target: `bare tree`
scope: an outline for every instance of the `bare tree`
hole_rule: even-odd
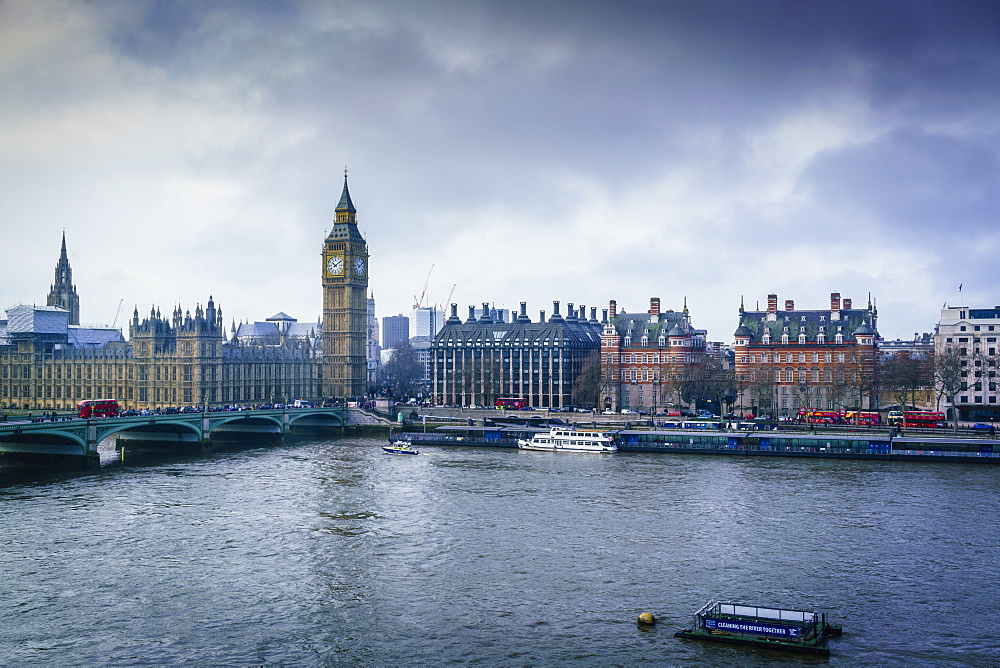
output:
[[[477,381],[476,386],[480,399],[479,404],[485,407],[490,407],[494,405],[501,392],[503,377],[503,371],[500,362],[492,358],[484,356],[473,363],[474,376]]]
[[[601,392],[602,377],[601,372],[601,356],[599,351],[594,350],[585,357],[583,361],[580,374],[574,380],[572,388],[572,400],[574,404],[582,407],[593,408],[598,405]]]
[[[967,355],[960,349],[953,346],[947,346],[936,352],[934,362],[934,375],[935,385],[938,397],[946,399],[952,408],[953,428],[956,433],[958,428],[958,410],[955,400],[959,393],[967,388]]]
[[[759,415],[765,411],[773,414],[774,390],[775,386],[774,377],[774,368],[769,365],[764,365],[753,370],[749,378],[747,389],[750,395],[752,405]]]
[[[419,382],[423,375],[424,371],[423,367],[417,359],[416,353],[408,341],[401,341],[396,347],[389,361],[379,369],[377,376],[377,384],[385,395],[405,400],[414,396]]]
[[[851,367],[845,362],[835,362],[829,369],[831,373],[828,387],[830,400],[834,409],[843,409],[847,407],[847,403],[853,398],[853,373]]]
[[[732,398],[735,394],[735,381],[734,372],[730,369],[725,369],[719,361],[713,358],[706,358],[701,364],[691,370],[689,375],[681,385],[681,395],[685,401],[697,404],[699,402],[710,403],[717,407],[720,415],[724,412],[722,407],[727,403],[731,404]]]
[[[867,408],[877,408],[878,401],[877,397],[880,380],[881,367],[879,359],[872,348],[863,347],[852,355],[851,374],[857,392],[859,412],[865,408],[865,397],[869,399]]]
[[[932,386],[932,380],[928,374],[928,359],[921,357],[911,356],[909,352],[904,351],[882,359],[880,378],[880,385],[883,391],[890,395],[903,411],[908,406],[916,406],[916,394],[919,389]]]
[[[598,408],[612,408],[618,405],[620,388],[618,378],[619,370],[616,363],[610,360],[605,360],[600,362],[600,368]],[[617,360],[619,355],[616,353],[612,359]]]

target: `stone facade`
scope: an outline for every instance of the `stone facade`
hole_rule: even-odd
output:
[[[155,306],[143,320],[135,308],[127,342],[119,330],[78,327],[78,305],[64,239],[49,300],[56,303],[45,307],[21,305],[7,309],[7,320],[0,320],[0,404],[42,410],[73,410],[81,399],[118,399],[126,409],[205,405],[287,403],[299,398],[309,399],[359,397],[367,392],[369,369],[366,340],[377,337],[377,328],[370,330],[372,319],[367,298],[368,264],[367,246],[357,229],[354,207],[348,192],[345,175],[344,190],[336,211],[335,226],[323,245],[324,323],[300,323],[282,312],[263,321],[232,326],[232,338],[226,339],[221,310],[210,296],[204,309],[199,303],[192,314],[178,306],[166,317]]]
[[[317,351],[311,339],[281,338],[274,342],[253,342],[225,339],[221,313],[210,296],[206,309],[197,306],[193,315],[177,307],[168,319],[153,308],[148,317],[140,321],[137,309],[130,324],[130,339],[127,343],[118,331],[44,325],[41,317],[68,316],[60,308],[51,313],[38,307],[17,307],[7,310],[8,320],[2,322],[6,335],[0,343],[0,401],[6,406],[34,409],[73,410],[81,399],[117,399],[125,408],[140,409],[161,407],[288,402],[300,397],[319,397],[319,367]],[[18,309],[34,309],[35,325],[10,332],[11,320],[22,317]]]
[[[935,335],[935,352],[941,353],[948,349],[956,350],[962,357],[962,367],[965,372],[963,389],[957,394],[955,406],[959,420],[979,422],[1000,420],[1000,394],[998,390],[998,365],[1000,361],[998,339],[1000,335],[1000,305],[989,308],[971,308],[962,306],[942,308]],[[946,403],[944,408],[954,408]]]
[[[72,280],[72,271],[68,259],[66,247],[65,233],[63,233],[62,240],[61,254],[56,266],[54,281],[50,288],[46,303],[47,305],[61,308],[69,312],[69,325],[80,325],[80,311],[79,298]]]
[[[368,380],[367,346],[368,326],[367,300],[369,261],[367,245],[358,228],[355,208],[349,195],[346,172],[342,195],[335,211],[335,223],[325,242],[322,254],[323,322],[322,395],[326,397],[349,398],[363,397],[367,392]]]
[[[877,407],[877,370],[878,356],[877,312],[870,302],[865,309],[852,309],[852,299],[841,299],[840,293],[831,293],[830,310],[796,310],[793,300],[785,300],[785,310],[779,312],[777,294],[769,294],[767,311],[747,311],[740,305],[739,326],[735,333],[735,375],[739,392],[738,405],[757,414],[792,415],[800,408],[827,410]]]
[[[706,331],[693,328],[686,304],[681,311],[661,311],[661,300],[653,296],[647,313],[618,313],[616,300],[610,301],[601,336],[601,374],[600,405],[603,410],[619,411],[623,409],[655,413],[681,405],[680,388],[682,383],[691,376],[693,370],[703,365],[706,357]]]

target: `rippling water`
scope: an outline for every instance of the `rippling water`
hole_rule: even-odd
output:
[[[634,453],[599,456],[489,449],[424,447],[421,457],[385,456],[376,440],[346,439],[280,446],[189,459],[108,466],[99,473],[28,478],[0,472],[0,607],[0,665],[319,665],[564,664],[595,665],[986,665],[1000,662],[996,646],[1000,611],[995,562],[1000,550],[1000,468],[944,464],[692,456]],[[825,611],[846,629],[827,660],[678,640],[671,633],[712,598]],[[650,630],[637,627],[635,617],[649,610],[662,622]]]

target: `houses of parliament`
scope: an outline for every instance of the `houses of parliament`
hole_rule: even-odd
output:
[[[6,309],[6,320],[0,320],[0,403],[2,407],[47,410],[71,410],[83,399],[118,399],[129,410],[182,405],[192,406],[291,402],[295,398],[342,399],[364,396],[367,388],[366,336],[367,332],[368,249],[359,229],[345,174],[342,195],[335,209],[333,225],[322,247],[323,318],[321,323],[302,323],[281,312],[261,322],[233,324],[227,334],[222,309],[210,295],[204,307],[199,303],[192,314],[178,306],[168,315],[154,307],[144,316],[134,309],[127,341],[120,329],[80,327],[80,303],[67,255],[65,233],[53,283],[44,306],[22,304]]]

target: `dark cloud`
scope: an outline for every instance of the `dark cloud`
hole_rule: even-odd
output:
[[[861,218],[879,225],[885,238],[895,238],[903,245],[924,244],[930,239],[940,242],[949,239],[959,228],[964,235],[995,231],[1000,213],[1000,165],[995,138],[991,147],[978,139],[927,133],[917,128],[900,128],[870,143],[854,145],[819,155],[803,174],[802,185],[813,193],[819,206],[827,206],[843,214],[848,221]]]
[[[91,230],[111,229],[110,239],[167,234],[186,262],[214,265],[195,286],[199,300],[206,281],[227,306],[307,314],[319,311],[314,267],[308,264],[332,215],[345,162],[351,169],[352,194],[373,253],[373,283],[385,312],[402,311],[433,262],[444,290],[459,281],[458,301],[527,299],[538,308],[557,298],[603,304],[611,297],[642,305],[652,293],[691,296],[712,336],[728,337],[739,293],[758,299],[772,290],[862,294],[912,285],[934,270],[949,285],[954,232],[962,231],[963,269],[995,282],[985,249],[996,247],[1000,3],[963,1],[767,2],[457,0],[344,2],[149,1],[80,3],[51,1],[0,4],[14,63],[1,71],[0,126],[6,127],[2,212],[20,227],[43,220],[52,239],[67,225],[86,280],[88,261],[109,249]],[[27,250],[0,280],[26,300]],[[281,265],[281,280],[246,287],[246,266]],[[143,276],[122,249],[122,276]],[[934,321],[937,298],[927,312],[903,314],[918,322]],[[52,260],[47,250],[33,261],[47,278]],[[165,303],[179,296],[143,294],[136,301]],[[103,285],[116,306],[123,285]],[[529,273],[515,265],[526,254],[534,259]],[[181,260],[155,257],[161,272]],[[498,270],[473,260],[481,255],[495,259]],[[33,238],[7,239],[30,250]],[[903,332],[931,327],[907,322]],[[290,293],[282,283],[310,288]]]

